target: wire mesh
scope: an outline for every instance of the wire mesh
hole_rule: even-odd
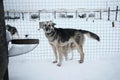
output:
[[[85,1],[87,0],[51,0],[53,1],[47,0],[4,0],[5,16],[6,25],[7,24],[9,24],[17,28],[18,32],[19,32],[20,38],[25,39],[27,34],[29,36],[26,38],[32,39],[36,38],[39,39],[40,42],[37,48],[27,54],[22,55],[17,57],[21,58],[36,59],[41,59],[39,60],[48,59],[52,59],[54,58],[54,54],[50,45],[43,31],[41,30],[39,30],[39,22],[42,21],[46,21],[51,20],[55,22],[57,24],[56,27],[67,28],[71,28],[87,30],[95,33],[99,35],[102,41],[98,42],[88,38],[89,37],[85,36],[86,40],[85,39],[84,47],[85,59],[88,60],[96,59],[100,57],[103,57],[108,55],[112,55],[119,54],[120,52],[120,9],[118,9],[118,14],[117,14],[116,13],[116,6],[120,5],[119,1],[115,0],[111,1],[107,0],[108,1],[100,0],[88,0],[87,4]],[[74,53],[74,57],[75,59],[79,59],[79,54],[75,49],[73,52]],[[110,12],[110,16],[109,17],[108,14],[108,10],[109,6],[111,8]],[[115,22],[115,16],[117,15],[117,22],[116,20]],[[69,54],[69,58],[70,57],[72,52],[71,51]],[[112,26],[112,23],[114,23],[114,26]],[[108,21],[108,17],[111,19],[109,20]]]

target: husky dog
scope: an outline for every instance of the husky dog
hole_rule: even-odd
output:
[[[83,50],[84,36],[85,34],[94,39],[98,41],[100,41],[100,40],[99,36],[94,33],[90,32],[90,31],[74,29],[66,28],[65,29],[61,28],[56,28],[55,26],[56,24],[54,22],[50,21],[46,21],[42,22],[39,22],[40,28],[42,28],[45,33],[46,36],[50,44],[51,45],[55,55],[55,61],[54,59],[53,63],[58,63],[57,66],[61,66],[62,65],[63,55],[64,55],[67,60],[67,54],[68,52],[74,50],[72,49],[77,49],[78,53],[80,54],[80,58],[79,63],[83,63],[84,61],[84,54]]]
[[[19,36],[18,32],[16,28],[12,26],[7,24],[6,26],[6,30],[7,30],[11,33],[12,39],[20,38],[19,37]]]

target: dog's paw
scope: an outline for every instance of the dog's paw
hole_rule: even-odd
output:
[[[57,63],[57,61],[53,61],[53,63]]]
[[[58,63],[57,66],[60,67],[62,65]]]
[[[83,63],[84,61],[83,60],[79,60],[79,63]]]

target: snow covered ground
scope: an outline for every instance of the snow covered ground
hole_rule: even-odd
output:
[[[57,67],[56,64],[51,64],[53,63],[49,60],[42,60],[44,61],[38,60],[22,59],[18,59],[10,58],[9,66],[9,70],[10,80],[120,80],[120,65],[119,63],[120,59],[120,55],[115,55],[113,56],[107,56],[100,59],[88,61],[86,61],[82,64],[79,64],[76,60],[68,61],[64,62],[64,63],[61,67]]]

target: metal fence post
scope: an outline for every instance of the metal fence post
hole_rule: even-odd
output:
[[[108,9],[108,20],[110,20],[110,6]]]
[[[116,6],[116,11],[115,20],[117,21],[118,10],[118,6]]]
[[[39,21],[41,17],[40,16],[41,10],[38,11]]]
[[[102,18],[102,11],[100,9],[100,21]]]

